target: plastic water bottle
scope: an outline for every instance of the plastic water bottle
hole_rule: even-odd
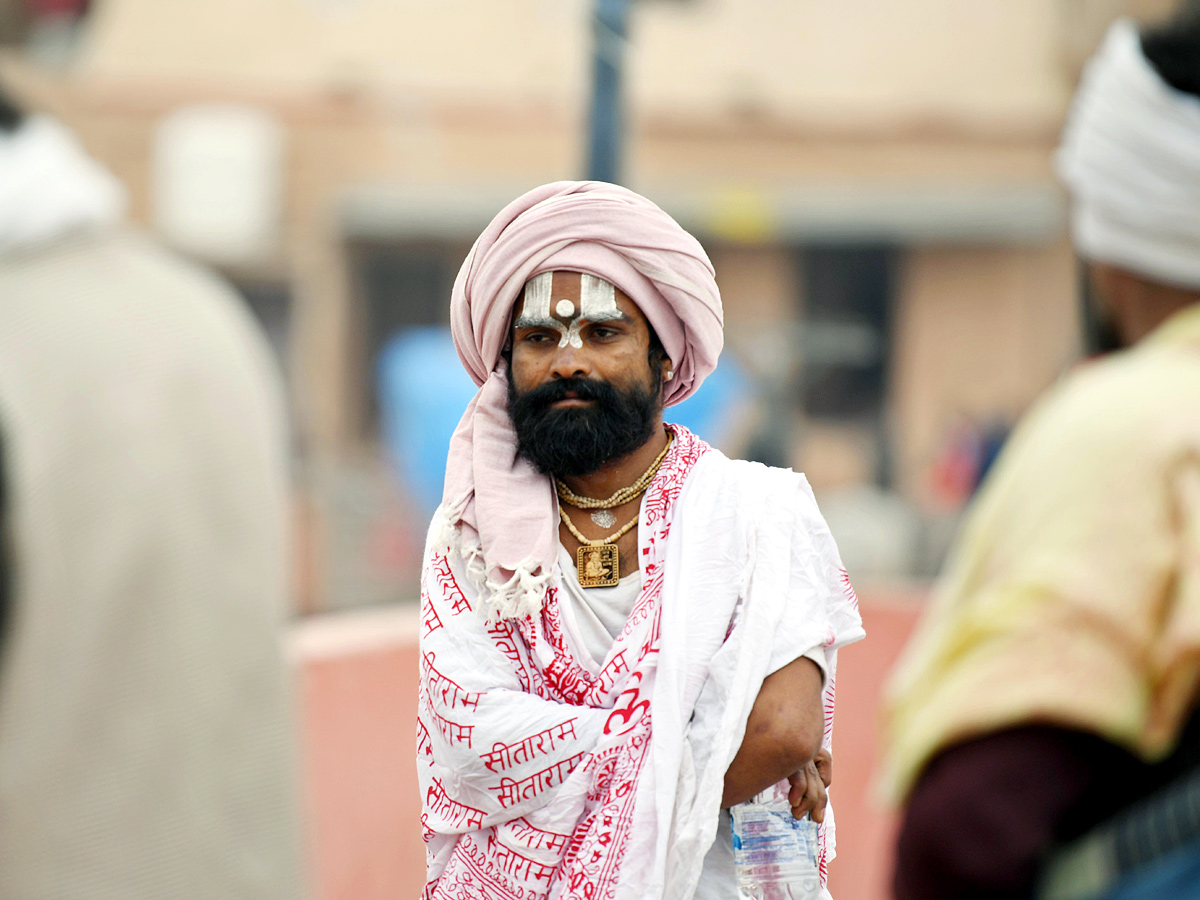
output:
[[[818,825],[807,816],[802,819],[794,819],[786,794],[787,786],[786,782],[731,808],[733,843],[740,900],[816,900],[822,895],[818,865]]]

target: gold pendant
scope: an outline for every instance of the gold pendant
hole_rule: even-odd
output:
[[[615,544],[604,544],[600,545],[584,545],[577,549],[577,571],[579,584],[584,588],[616,586],[619,582],[619,553]]]

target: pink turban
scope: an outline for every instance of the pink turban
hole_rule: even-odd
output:
[[[636,303],[657,333],[676,373],[666,385],[665,404],[678,403],[692,394],[715,367],[723,343],[721,302],[712,266],[700,243],[654,203],[620,186],[597,182],[558,182],[536,188],[512,202],[495,217],[474,244],[455,281],[451,303],[451,331],[462,363],[480,388],[457,427],[451,443],[441,512],[445,526],[456,526],[469,572],[480,588],[493,616],[516,617],[538,613],[547,584],[555,578],[558,538],[556,499],[550,479],[516,456],[516,438],[507,411],[507,374],[501,353],[508,340],[512,309],[528,280],[543,272],[563,270],[592,274],[615,285]]]

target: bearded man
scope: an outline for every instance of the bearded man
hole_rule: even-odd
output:
[[[722,309],[713,269],[699,243],[658,207],[637,194],[610,184],[565,182],[538,187],[506,207],[480,236],[459,273],[451,302],[452,329],[460,358],[480,387],[452,440],[444,498],[432,524],[423,575],[418,761],[428,862],[427,898],[735,898],[737,891],[728,807],[772,788],[789,799],[795,816],[823,820],[819,842],[820,880],[833,853],[833,822],[826,803],[836,650],[863,636],[857,606],[835,547],[804,478],[794,473],[728,459],[680,426],[662,424],[662,408],[692,394],[715,366],[722,342]]]

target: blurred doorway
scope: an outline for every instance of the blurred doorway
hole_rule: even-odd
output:
[[[804,246],[797,250],[800,285],[801,354],[797,390],[804,435],[812,453],[822,446],[836,444],[856,448],[863,458],[858,462],[868,481],[885,488],[891,485],[892,477],[886,415],[899,249],[886,245],[846,245],[826,244]]]

